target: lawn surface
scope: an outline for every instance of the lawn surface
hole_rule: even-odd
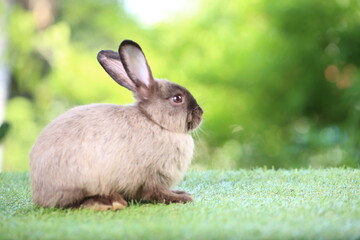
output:
[[[190,172],[178,187],[194,194],[195,202],[188,204],[174,204],[168,205],[156,204],[131,204],[127,209],[116,212],[96,212],[88,210],[71,210],[45,209],[37,207],[32,203],[29,185],[29,173],[0,173],[0,239],[353,239],[360,240],[360,170],[348,169],[304,170],[271,170],[257,169],[255,170],[225,171],[202,171]]]

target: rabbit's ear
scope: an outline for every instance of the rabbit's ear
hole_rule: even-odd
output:
[[[134,82],[129,78],[120,60],[119,54],[116,52],[109,50],[103,50],[98,53],[97,58],[99,62],[105,70],[116,82],[122,86],[127,88],[132,91],[136,91],[136,86]]]
[[[139,95],[148,95],[153,88],[154,84],[154,79],[152,75],[151,70],[148,64],[144,54],[140,46],[136,43],[130,40],[124,40],[119,47],[119,53],[121,61],[128,75],[138,88],[136,92]]]

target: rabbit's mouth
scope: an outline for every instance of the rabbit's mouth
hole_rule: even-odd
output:
[[[187,131],[189,131],[189,132],[197,128],[200,124],[202,120],[203,111],[200,106],[197,105],[188,115],[187,124]]]
[[[187,125],[187,131],[191,131],[193,128],[193,123],[192,122],[188,122]]]

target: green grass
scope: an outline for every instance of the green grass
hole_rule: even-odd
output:
[[[360,170],[356,169],[294,170],[271,170],[257,169],[255,170],[225,171],[203,171],[189,172],[179,187],[194,194],[195,202],[188,204],[173,204],[169,205],[155,204],[131,204],[127,209],[116,212],[96,212],[88,210],[64,210],[39,208],[32,203],[29,185],[29,175],[25,173],[0,173],[0,239],[356,239],[360,239]]]

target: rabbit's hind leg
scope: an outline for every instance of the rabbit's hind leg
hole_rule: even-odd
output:
[[[81,208],[89,209],[99,211],[104,211],[112,209],[112,204],[110,200],[106,197],[100,196],[91,196],[93,197],[88,197],[83,200],[79,206]]]
[[[127,206],[127,202],[123,199],[121,195],[116,193],[114,193],[107,196],[94,196],[85,198],[80,205],[80,208],[84,208],[98,211],[115,210],[120,210],[126,207]]]
[[[109,198],[112,204],[112,210],[120,210],[126,207],[128,204],[120,194],[116,193],[111,193],[113,194],[110,194]]]

